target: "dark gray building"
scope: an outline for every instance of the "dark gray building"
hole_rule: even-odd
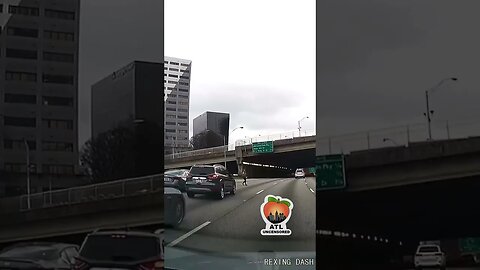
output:
[[[206,131],[211,131],[218,135],[222,138],[222,140],[215,140],[215,143],[209,142],[206,147],[214,147],[223,145],[223,138],[225,136],[225,142],[228,143],[229,135],[229,120],[230,118],[228,113],[212,112],[208,111],[196,117],[193,121],[193,136],[197,136],[196,135]]]
[[[134,61],[103,79],[92,86],[91,109],[92,136],[96,136],[100,133],[124,124],[133,124],[144,121],[152,122],[162,126],[164,125],[164,103],[162,100],[164,95],[163,91],[163,80],[161,76],[163,69],[163,63],[159,63]]]
[[[44,0],[40,1],[25,0],[21,1],[0,1],[0,173],[7,175],[0,178],[0,194],[26,193],[25,183],[27,143],[30,150],[31,193],[41,191],[51,186],[51,181],[46,179],[53,175],[59,178],[55,187],[68,186],[67,179],[79,173],[77,120],[78,116],[78,61],[80,0]]]

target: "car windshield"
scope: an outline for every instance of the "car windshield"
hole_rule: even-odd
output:
[[[302,172],[304,171],[301,169],[298,169],[295,171],[299,173]]]
[[[120,237],[116,235],[90,235],[87,239],[80,252],[80,256],[90,259],[102,261],[110,261],[110,260],[127,262],[132,261],[136,261],[155,257],[160,255],[160,249],[158,241],[155,237],[137,236],[131,236],[127,235]]]
[[[4,252],[0,254],[0,258],[19,258],[23,259],[44,260],[52,260],[58,258],[59,251],[53,247],[43,246],[26,246],[24,247],[15,247]]]
[[[423,246],[425,247],[420,247],[419,250],[420,253],[427,253],[440,252],[439,248],[436,246]]]
[[[172,176],[183,176],[185,174],[185,170],[170,170],[172,171],[167,171],[166,170],[165,175]]]
[[[212,174],[216,171],[214,171],[214,167],[192,167],[190,171],[190,174],[201,175],[207,175]]]

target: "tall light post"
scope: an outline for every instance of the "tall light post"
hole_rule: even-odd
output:
[[[309,116],[306,116],[304,117],[298,121],[298,127],[299,133],[299,137],[301,137],[301,121],[302,121],[309,118]]]
[[[27,192],[27,209],[30,209],[31,207],[30,188],[30,159],[29,146],[27,141],[24,137],[24,141],[26,152],[26,174],[27,180],[26,178]]]
[[[225,168],[227,167],[226,162],[227,164],[226,158],[226,154],[228,146],[227,147],[226,141],[226,137],[224,134],[223,138],[224,142],[224,164]],[[244,127],[242,126],[240,126],[235,128],[230,132],[230,136],[235,130],[239,129],[243,129]]]
[[[432,115],[434,111],[432,110],[430,110],[429,99],[429,92],[431,92],[441,86],[444,82],[449,81],[456,81],[459,79],[455,77],[449,77],[451,78],[446,78],[440,81],[440,82],[430,89],[425,91],[426,103],[426,113],[423,114],[427,117],[428,132],[429,140],[432,140],[431,123],[431,115]]]

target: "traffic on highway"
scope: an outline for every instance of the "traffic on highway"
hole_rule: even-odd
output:
[[[240,174],[232,174],[222,165],[195,165],[185,170],[165,171],[165,186],[169,186],[168,190],[169,194],[177,191],[175,195],[166,195],[165,211],[167,216],[173,217],[166,222],[168,227],[165,232],[166,269],[215,269],[235,265],[236,269],[315,269],[315,178],[300,168],[291,172],[288,177],[251,178],[244,175],[240,169]],[[283,233],[289,230],[290,234]]]

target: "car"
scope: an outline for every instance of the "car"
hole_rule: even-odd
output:
[[[303,169],[301,168],[297,168],[295,172],[295,179],[301,178],[305,178],[305,173]]]
[[[185,214],[185,198],[183,194],[180,190],[174,188],[168,187],[164,187],[165,217],[165,224],[172,227],[176,227],[181,224],[184,218]]]
[[[0,269],[71,269],[74,259],[78,254],[79,247],[77,245],[64,243],[40,242],[25,242],[6,247],[0,254]]]
[[[438,268],[442,270],[446,268],[446,261],[445,254],[441,250],[440,245],[428,244],[422,244],[418,246],[416,253],[414,257],[414,261],[415,269],[431,268],[433,267]]]
[[[176,188],[183,192],[185,192],[185,185],[186,177],[188,174],[189,170],[187,169],[179,169],[177,170],[169,170],[164,173],[164,187],[171,187]]]
[[[162,234],[156,233],[138,231],[120,230],[98,230],[87,235],[84,240],[78,255],[75,259],[75,264],[73,269],[78,270],[101,269],[128,269],[159,270],[164,268],[164,240]]]
[[[187,176],[186,187],[186,192],[188,197],[193,198],[197,194],[211,194],[215,195],[219,199],[224,199],[225,195],[227,192],[232,195],[235,195],[236,189],[236,182],[234,178],[223,165],[195,165],[191,167],[191,168]]]

